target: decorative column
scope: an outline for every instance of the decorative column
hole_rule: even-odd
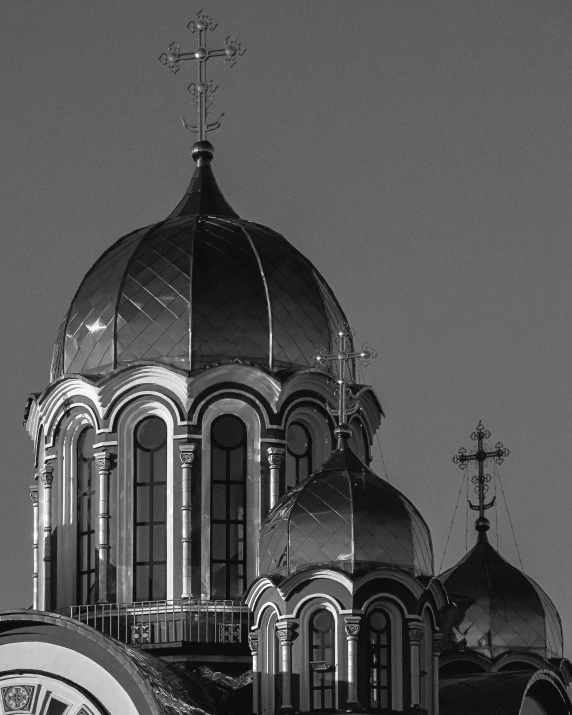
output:
[[[270,510],[274,507],[278,500],[279,496],[279,484],[280,468],[284,462],[285,448],[281,447],[269,447],[267,449],[269,465],[270,465]]]
[[[95,462],[99,475],[99,502],[98,525],[98,552],[99,560],[98,583],[98,603],[107,603],[108,599],[108,576],[109,554],[110,549],[109,540],[109,477],[111,469],[111,454],[107,451],[94,453]]]
[[[443,641],[443,635],[436,631],[433,635],[433,684],[433,715],[439,715],[439,663],[440,653],[442,649]]]
[[[357,644],[360,628],[361,616],[344,616],[345,624],[345,630],[347,642],[347,681],[348,685],[347,702],[347,706],[353,706],[358,704],[357,691],[357,670],[358,666],[357,661]]]
[[[51,566],[52,557],[51,553],[52,537],[52,497],[51,493],[52,489],[54,467],[50,465],[46,465],[40,471],[41,479],[43,486],[43,520],[44,542],[43,570],[44,594],[42,610],[49,611],[51,608]]]
[[[38,600],[38,569],[39,563],[38,559],[39,539],[39,489],[37,485],[32,485],[30,488],[30,496],[33,506],[33,606],[34,610],[38,610],[39,605]]]
[[[253,713],[256,715],[259,711],[259,686],[258,663],[259,639],[259,634],[256,632],[252,632],[248,634],[248,641],[251,652],[252,658],[253,684]]]
[[[410,696],[412,708],[419,707],[420,703],[420,645],[424,634],[424,630],[421,624],[416,622],[409,622],[408,626],[409,630],[410,656],[411,687]]]
[[[294,624],[282,621],[276,624],[276,634],[280,644],[280,671],[282,675],[282,695],[281,712],[287,712],[293,710],[292,701],[291,685],[292,677],[292,644],[294,637]]]
[[[191,594],[191,482],[191,472],[195,454],[195,444],[180,444],[179,446],[182,469],[182,499],[181,503],[182,517],[182,598],[189,598]]]

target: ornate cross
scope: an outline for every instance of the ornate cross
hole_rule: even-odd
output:
[[[489,488],[488,484],[491,480],[491,476],[484,473],[484,466],[487,461],[491,459],[495,460],[497,464],[501,464],[510,453],[508,449],[499,441],[495,446],[495,450],[487,452],[483,441],[490,438],[491,434],[480,421],[475,431],[471,435],[471,439],[477,442],[477,451],[472,454],[467,454],[465,448],[461,447],[457,455],[453,456],[453,462],[458,464],[459,468],[464,470],[470,461],[476,461],[478,465],[478,475],[472,476],[472,481],[475,486],[475,491],[478,496],[478,505],[473,505],[469,500],[469,505],[472,510],[479,511],[479,522],[483,525],[487,524],[486,528],[488,529],[488,521],[484,518],[485,511],[491,508],[495,502],[495,497],[488,503],[485,502],[485,495]]]
[[[209,123],[207,117],[212,100],[212,95],[219,86],[211,80],[207,81],[206,64],[210,57],[225,57],[224,63],[231,67],[236,63],[238,57],[245,53],[246,48],[232,36],[226,37],[224,48],[212,49],[207,46],[207,30],[214,30],[218,24],[214,19],[210,18],[205,11],[201,10],[197,14],[197,19],[190,22],[187,26],[191,33],[198,32],[198,45],[196,50],[188,52],[180,51],[180,45],[174,42],[168,47],[168,52],[160,55],[159,61],[167,67],[172,73],[177,73],[180,68],[180,62],[188,60],[197,60],[198,66],[198,82],[190,84],[187,88],[192,98],[192,103],[198,113],[198,122],[196,126],[188,124],[185,119],[181,118],[186,129],[198,134],[199,141],[204,141],[206,137],[206,132],[216,130],[220,125],[220,119]]]
[[[368,345],[363,343],[360,351],[352,352],[348,350],[348,343],[351,339],[353,334],[349,326],[345,325],[337,332],[338,344],[338,351],[334,353],[327,353],[324,347],[316,354],[315,359],[316,364],[330,363],[337,366],[337,375],[338,409],[330,412],[338,415],[338,422],[339,426],[346,424],[346,418],[357,410],[357,402],[348,408],[348,401],[352,399],[351,393],[348,386],[354,383],[351,373],[348,369],[348,364],[360,360],[364,367],[368,365],[370,360],[377,356],[377,352]]]

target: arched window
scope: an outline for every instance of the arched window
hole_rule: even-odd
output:
[[[76,522],[77,570],[76,591],[77,603],[81,605],[97,603],[97,552],[96,548],[97,518],[96,483],[96,470],[93,446],[94,442],[94,429],[89,427],[82,431],[77,442],[76,461],[77,482],[76,487]]]
[[[312,474],[312,438],[309,430],[305,425],[298,421],[294,421],[289,424],[287,431],[286,476],[286,489],[292,488]]]
[[[246,453],[246,427],[240,419],[233,415],[227,414],[219,417],[213,421],[211,431],[211,597],[217,599],[238,599],[246,589],[246,478],[247,474]]]
[[[166,599],[166,531],[167,509],[166,503],[167,489],[167,431],[165,423],[157,417],[151,416],[141,421],[137,426],[135,432],[135,474],[134,517],[135,531],[134,554],[134,601],[161,600]]]
[[[310,691],[310,706],[312,711],[326,711],[334,709],[335,699],[335,623],[332,613],[324,607],[312,613],[309,625],[310,629],[309,638],[310,649],[309,656],[310,671],[309,675]]]
[[[369,706],[376,710],[387,709],[391,708],[391,626],[388,614],[380,608],[375,608],[368,614],[368,662],[369,684]]]

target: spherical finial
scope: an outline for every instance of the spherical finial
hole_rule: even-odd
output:
[[[347,424],[341,424],[334,429],[334,435],[338,442],[337,446],[339,450],[352,436],[352,432]]]
[[[191,156],[198,166],[210,163],[214,155],[214,147],[208,140],[202,140],[194,143],[191,149]]]
[[[483,533],[487,532],[490,528],[490,522],[486,517],[482,516],[477,519],[475,523],[475,528],[479,533]]]

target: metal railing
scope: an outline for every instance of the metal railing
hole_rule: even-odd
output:
[[[172,643],[181,641],[216,644],[247,643],[252,618],[252,614],[245,604],[237,601],[219,600],[178,599],[172,600],[106,604],[80,605],[59,609],[59,613],[86,624],[105,634],[128,644],[138,645]]]

